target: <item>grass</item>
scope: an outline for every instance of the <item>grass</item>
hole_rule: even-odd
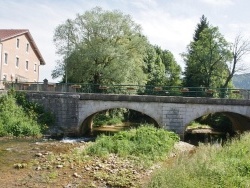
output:
[[[235,139],[228,143],[223,146],[217,145],[201,145],[194,155],[190,156],[184,155],[179,156],[175,162],[166,168],[159,171],[155,174],[151,181],[148,185],[148,188],[173,188],[186,188],[197,187],[201,188],[205,187],[216,188],[233,187],[237,188],[242,187],[250,187],[250,160],[249,162],[250,154],[250,134],[248,133],[243,135],[242,135],[240,139]]]
[[[146,124],[136,129],[132,129],[128,131],[121,131],[112,136],[108,136],[102,135],[97,138],[95,143],[88,148],[87,148],[86,152],[88,155],[105,156],[112,153],[117,155],[121,157],[137,157],[141,159],[152,161],[160,160],[165,157],[172,148],[175,142],[179,141],[179,137],[175,133],[167,131],[163,129],[158,129],[152,126]]]
[[[193,121],[189,124],[191,125],[188,125],[187,129],[211,129],[211,126],[205,124],[201,124],[198,122]]]
[[[88,146],[85,151],[83,151],[86,156],[94,157],[103,158],[111,156],[117,156],[115,164],[116,165],[112,172],[107,171],[103,171],[95,173],[95,178],[99,180],[105,181],[108,186],[113,187],[136,187],[138,181],[135,177],[134,171],[138,173],[150,166],[155,162],[159,162],[167,158],[168,153],[172,150],[175,142],[179,141],[179,137],[175,133],[166,131],[167,130],[155,128],[151,125],[146,124],[136,128],[125,131],[121,131],[117,133],[112,136],[107,136],[103,135],[99,136],[93,144]],[[117,162],[121,160],[126,163]],[[114,170],[120,166],[118,171]],[[134,166],[132,169],[130,165]]]

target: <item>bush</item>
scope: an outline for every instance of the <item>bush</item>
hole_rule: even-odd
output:
[[[187,188],[196,187],[209,187],[213,188],[222,187],[250,187],[250,164],[249,160],[250,156],[250,132],[240,137],[241,139],[234,140],[230,142],[223,146],[215,145],[203,145],[199,147],[196,152],[192,157],[188,156],[181,156],[172,164],[166,168],[158,171],[154,176],[148,186],[150,188],[161,188],[170,187],[176,188],[183,187]]]
[[[112,136],[108,136],[102,135],[98,137],[93,145],[87,148],[87,154],[91,155],[104,156],[111,153],[114,153],[122,157],[127,157],[131,156],[138,157],[141,159],[146,159],[152,161],[158,160],[164,158],[167,154],[172,148],[175,142],[179,141],[179,137],[175,133],[167,131],[163,129],[159,129],[149,125],[144,125],[136,129],[132,129],[128,131],[121,131]]]
[[[18,106],[15,99],[12,95],[5,95],[0,97],[0,136],[6,136],[10,135],[15,136],[39,136],[41,133],[41,128],[39,124],[24,111],[22,107]]]
[[[55,118],[52,113],[45,111],[45,110],[40,104],[28,101],[26,97],[26,93],[24,92],[17,92],[13,90],[9,90],[9,95],[14,97],[16,99],[16,103],[23,108],[23,109],[28,116],[37,122],[40,126],[42,132],[44,132],[48,129],[47,128],[54,124]]]

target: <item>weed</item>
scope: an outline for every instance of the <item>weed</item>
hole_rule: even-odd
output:
[[[111,153],[116,154],[121,157],[131,157],[135,156],[141,159],[152,161],[157,161],[155,160],[163,159],[172,148],[175,142],[179,140],[179,137],[175,133],[167,131],[163,129],[158,129],[150,125],[145,125],[136,129],[132,129],[128,131],[121,131],[112,136],[108,136],[102,135],[97,138],[95,143],[87,148],[86,153],[90,155],[105,156]]]
[[[172,187],[176,188],[180,187],[184,188],[199,187],[209,187],[213,188],[218,187],[250,187],[250,164],[249,160],[250,154],[250,135],[248,132],[238,140],[235,139],[223,146],[213,145],[203,145],[199,147],[196,152],[192,157],[183,155],[179,157],[177,161],[166,168],[161,170],[155,174],[148,186],[149,188],[153,188],[155,187],[160,188],[167,187],[171,188]]]

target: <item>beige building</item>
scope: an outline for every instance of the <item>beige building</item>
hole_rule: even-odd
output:
[[[39,65],[45,65],[44,60],[35,42],[30,33],[28,29],[0,29],[0,81],[25,82],[39,82]]]

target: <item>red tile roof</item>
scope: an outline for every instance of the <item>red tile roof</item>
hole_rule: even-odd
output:
[[[35,42],[28,29],[0,29],[0,42],[3,42],[12,38],[13,38],[23,35],[27,35],[27,37],[39,60],[41,65],[45,65],[45,62]]]
[[[0,37],[1,41],[4,41],[14,37],[19,36],[28,32],[30,31],[26,29],[0,29]]]

